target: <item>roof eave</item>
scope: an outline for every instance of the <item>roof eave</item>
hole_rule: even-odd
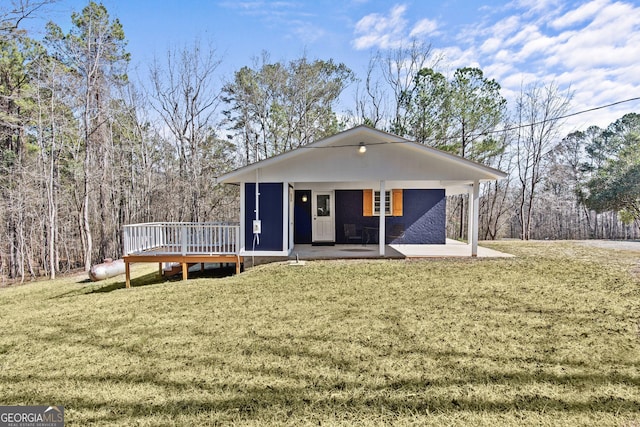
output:
[[[390,137],[396,142],[406,142],[406,144],[419,151],[426,152],[452,162],[459,164],[466,168],[470,168],[488,177],[484,178],[479,178],[478,181],[483,182],[507,178],[508,174],[497,169],[460,157],[448,152],[425,145],[419,144],[402,137],[361,125],[295,149],[242,167],[216,178],[216,183],[231,184],[238,183],[237,178],[263,168],[267,168],[273,165],[296,157],[303,153],[306,149],[321,148],[330,145],[338,140],[343,138],[349,134],[359,133],[368,133]]]

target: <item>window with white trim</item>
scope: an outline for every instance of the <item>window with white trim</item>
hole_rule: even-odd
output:
[[[403,216],[403,202],[404,198],[402,189],[394,189],[390,191],[386,191],[386,215],[401,217]],[[381,194],[370,189],[365,189],[362,193],[362,213],[364,217],[369,217],[379,215],[380,198],[379,195]]]
[[[390,217],[392,213],[391,209],[392,203],[392,192],[387,190],[385,193],[385,215]],[[373,199],[373,215],[380,215],[380,191],[375,191]]]

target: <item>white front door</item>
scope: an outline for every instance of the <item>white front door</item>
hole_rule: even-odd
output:
[[[334,202],[334,195],[333,191],[327,191],[325,192],[314,192],[312,203],[313,224],[312,229],[312,238],[313,242],[335,242]]]

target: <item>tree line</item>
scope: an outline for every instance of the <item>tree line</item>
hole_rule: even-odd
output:
[[[172,48],[148,65],[145,85],[131,81],[125,29],[102,4],[91,1],[81,11],[73,13],[71,29],[66,33],[53,21],[47,24],[44,38],[37,40],[22,28],[25,19],[52,6],[50,0],[22,0],[0,8],[0,276],[3,281],[48,276],[78,268],[88,269],[94,263],[121,256],[124,224],[155,221],[208,221],[237,219],[238,192],[230,186],[215,186],[215,177],[235,168],[302,146],[361,123],[509,172],[509,178],[483,186],[481,198],[481,238],[562,239],[603,238],[637,238],[640,218],[640,115],[629,113],[604,129],[594,127],[562,136],[562,119],[571,106],[571,94],[554,84],[528,83],[510,105],[502,95],[499,83],[485,76],[479,68],[459,68],[448,76],[438,70],[445,69],[429,45],[415,41],[405,47],[374,54],[364,76],[357,76],[345,63],[303,57],[289,61],[272,61],[267,52],[220,83],[220,57],[214,48],[198,40],[180,48]],[[448,235],[465,239],[466,197],[451,197],[448,204]],[[347,88],[353,88],[352,108],[338,112],[336,106]]]

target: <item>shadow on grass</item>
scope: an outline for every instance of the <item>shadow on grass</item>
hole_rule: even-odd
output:
[[[427,382],[420,385],[421,389],[418,393],[406,393],[405,385],[401,383],[388,384],[377,394],[361,394],[362,384],[342,381],[317,383],[313,386],[249,385],[237,382],[211,384],[206,382],[188,383],[163,380],[160,373],[139,377],[103,376],[99,375],[79,376],[72,378],[82,383],[107,384],[111,383],[136,385],[143,384],[153,385],[166,391],[168,399],[164,403],[122,402],[115,403],[78,396],[65,404],[78,413],[106,410],[104,417],[93,415],[92,422],[115,422],[135,424],[145,417],[157,417],[168,418],[214,414],[218,421],[222,419],[241,421],[276,421],[273,417],[284,413],[289,421],[294,417],[307,418],[311,410],[317,419],[330,418],[338,412],[347,417],[386,417],[390,420],[415,414],[472,412],[480,414],[489,412],[503,414],[525,411],[552,416],[558,413],[575,416],[606,413],[614,416],[637,414],[640,409],[640,403],[632,397],[622,397],[603,394],[578,400],[560,396],[553,397],[533,391],[523,391],[514,397],[500,396],[487,396],[435,395],[429,391],[433,385]],[[22,391],[5,396],[9,402],[31,401],[34,397]],[[54,401],[59,397],[54,393],[44,393],[41,400]],[[200,390],[199,397],[185,397],[185,390]]]
[[[160,276],[158,272],[153,272],[130,280],[131,288],[137,287],[141,287],[163,283],[172,282],[177,282],[182,281],[182,275],[178,274],[170,276]],[[189,280],[200,278],[218,278],[227,277],[235,274],[235,267],[221,267],[217,268],[207,269],[203,271],[189,271]],[[126,288],[126,281],[117,282],[93,289],[89,294],[96,293],[106,293]]]
[[[152,285],[162,283],[168,279],[162,276],[160,276],[157,272],[153,272],[130,280],[131,288],[136,287],[140,287]],[[93,289],[90,293],[106,293],[121,289],[126,289],[126,281],[117,282],[97,288]]]
[[[634,393],[622,396],[611,391],[614,386],[640,387],[640,377],[631,374],[599,372],[593,369],[564,374],[549,369],[561,362],[541,356],[532,357],[531,363],[543,367],[539,370],[520,368],[514,372],[507,369],[478,366],[468,366],[461,372],[459,359],[478,357],[468,352],[444,351],[426,348],[414,350],[431,360],[438,360],[440,366],[452,374],[448,377],[430,376],[428,371],[417,371],[408,375],[381,376],[376,363],[355,353],[349,356],[333,349],[345,347],[329,338],[301,335],[297,342],[284,342],[276,336],[251,336],[255,338],[237,347],[232,360],[228,356],[218,359],[214,353],[200,358],[190,354],[162,354],[155,356],[157,366],[165,366],[166,359],[171,358],[172,370],[184,369],[195,376],[186,375],[184,379],[174,379],[165,371],[147,367],[136,372],[116,373],[70,373],[68,380],[75,384],[119,387],[125,390],[134,390],[139,386],[152,387],[163,391],[166,401],[159,403],[130,400],[113,403],[99,397],[91,398],[89,393],[65,401],[65,406],[73,408],[78,417],[87,416],[75,423],[117,423],[121,425],[144,424],[144,418],[161,417],[165,420],[179,417],[184,422],[190,415],[194,421],[206,414],[208,420],[224,423],[253,421],[259,423],[269,421],[273,424],[294,424],[296,420],[307,420],[312,412],[315,419],[329,421],[338,413],[343,414],[343,421],[356,420],[361,417],[393,422],[396,418],[435,413],[482,413],[512,414],[524,411],[553,416],[561,413],[579,418],[601,417],[603,413],[613,416],[629,416],[640,412],[640,402]],[[59,392],[49,390],[39,393],[37,397],[16,387],[13,392],[3,396],[5,402],[62,401]],[[121,352],[122,360],[128,360],[127,354],[138,360],[149,355],[146,347],[129,347],[108,340],[93,344]],[[0,371],[0,383],[14,384],[50,381],[49,373],[20,375]],[[74,325],[78,330],[47,338],[53,340],[68,340],[72,345],[83,332],[82,325]],[[224,365],[226,375],[200,376],[207,367]],[[473,386],[484,387],[499,386],[494,394],[473,391]],[[500,393],[502,386],[516,387],[517,394]],[[277,363],[250,364],[249,360],[277,360]],[[577,397],[564,391],[592,390]],[[323,348],[317,349],[316,340],[329,341]],[[284,378],[290,378],[295,385],[282,385]],[[328,369],[340,375],[317,374]],[[453,387],[466,393],[446,391]],[[386,358],[383,351],[376,351],[380,358]],[[512,356],[504,354],[504,361],[508,362]],[[256,384],[255,378],[261,379],[262,384]],[[311,367],[320,368],[316,373]],[[374,345],[374,349],[385,350]]]
[[[443,387],[473,385],[530,385],[538,383],[566,386],[582,385],[586,386],[621,385],[640,387],[640,375],[631,375],[618,372],[595,372],[585,364],[574,364],[551,357],[538,355],[530,357],[526,360],[506,354],[501,357],[487,357],[465,352],[444,351],[425,348],[407,352],[392,351],[405,358],[411,355],[439,361],[439,366],[451,372],[460,371],[460,359],[472,360],[480,358],[501,362],[501,366],[510,366],[516,362],[520,366],[526,365],[537,366],[536,369],[524,368],[508,370],[491,369],[470,365],[465,368],[465,375],[456,378],[436,379],[411,378],[397,381],[388,381],[374,388],[381,391],[388,389],[403,389],[408,391],[417,392],[431,386]],[[311,350],[304,340],[295,344],[276,343],[276,339],[257,341],[243,351],[243,356],[274,356],[287,360],[294,356],[298,359],[305,360],[311,365],[336,368],[343,372],[361,373],[368,371],[370,367],[360,359],[337,354],[328,347],[323,350]],[[287,365],[266,370],[243,367],[238,369],[253,376],[276,374],[281,377],[288,377],[297,381],[302,380],[315,383],[315,377],[292,375]],[[558,373],[549,370],[556,366],[583,367],[582,372]],[[385,354],[390,348],[367,345],[381,355]],[[633,364],[625,364],[618,361],[615,366],[636,366]],[[336,343],[335,348],[341,347],[345,343]],[[640,401],[635,401],[636,406],[640,409]],[[371,375],[375,376],[376,372],[371,371]]]

